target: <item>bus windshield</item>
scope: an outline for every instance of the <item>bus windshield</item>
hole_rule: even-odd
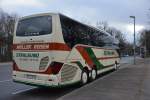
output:
[[[25,19],[19,21],[18,24],[16,32],[16,36],[36,36],[50,34],[52,31],[52,17],[50,16],[40,16],[36,17],[33,17]]]

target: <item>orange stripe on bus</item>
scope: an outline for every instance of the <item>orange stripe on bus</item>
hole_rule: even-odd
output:
[[[71,51],[71,48],[67,47],[69,46],[63,43],[52,43],[49,45],[53,45],[50,47],[50,50],[58,50]]]
[[[64,43],[28,43],[26,44],[13,44],[13,50],[58,50],[65,51],[69,51],[72,49],[70,48]]]

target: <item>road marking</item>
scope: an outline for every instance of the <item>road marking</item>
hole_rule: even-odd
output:
[[[33,87],[35,88],[32,88],[21,90],[11,93],[14,94],[12,95],[17,94],[27,91],[37,88],[38,87]]]
[[[0,81],[0,83],[11,81],[13,79],[7,79],[9,80],[4,80]]]

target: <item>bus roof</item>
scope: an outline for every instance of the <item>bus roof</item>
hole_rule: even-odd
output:
[[[35,14],[24,16],[18,19],[20,20],[33,17],[39,16],[50,15],[58,15],[60,13],[56,13],[50,12],[52,13],[43,13]]]

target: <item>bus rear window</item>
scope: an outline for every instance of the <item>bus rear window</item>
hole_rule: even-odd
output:
[[[37,16],[39,17],[35,17],[24,19],[19,21],[18,24],[16,32],[16,36],[36,36],[50,34],[52,31],[52,17],[50,16]]]

